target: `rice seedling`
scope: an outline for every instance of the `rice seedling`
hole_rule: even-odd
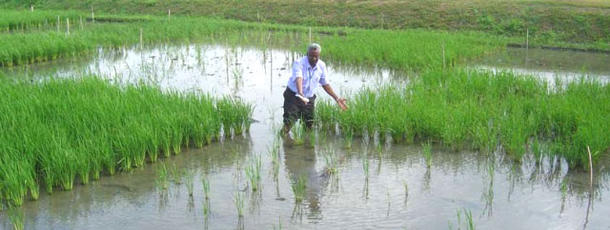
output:
[[[157,168],[157,186],[163,190],[166,190],[169,186],[169,177],[167,168],[165,163],[161,163]]]
[[[336,174],[338,171],[338,163],[336,154],[334,150],[329,146],[328,145],[323,153],[323,154],[326,165],[326,172],[329,174]]]
[[[239,217],[243,217],[244,215],[243,211],[244,209],[244,195],[240,192],[236,192],[234,195],[234,201],[236,208],[238,216]]]
[[[306,135],[307,131],[306,133],[305,125],[301,120],[297,120],[299,121],[295,122],[292,128],[291,132],[293,135],[294,144],[297,145],[302,145],[304,142]]]
[[[306,190],[307,178],[303,176],[300,176],[300,177],[291,183],[291,188],[293,192],[294,196],[295,202],[298,203],[302,202],[305,196]]]
[[[470,230],[474,230],[475,228],[474,222],[472,218],[472,214],[470,210],[464,208],[462,211],[458,209],[456,214],[457,218],[457,230],[462,229],[462,225],[465,225],[464,229]],[[449,227],[449,229],[453,229],[450,222]],[[464,221],[464,223],[461,222]]]
[[[191,198],[193,196],[194,188],[194,172],[191,170],[186,169],[184,170],[185,180],[185,184],[187,188],[188,194]]]
[[[425,161],[427,167],[429,167],[431,166],[432,158],[431,150],[431,146],[430,142],[425,142],[427,143],[422,144],[422,151]]]
[[[204,218],[206,218],[207,219],[210,214],[211,209],[210,202],[208,199],[204,199],[202,207],[203,208],[202,212],[203,211]]]
[[[179,169],[175,163],[172,163],[172,165],[168,167],[167,168],[169,177],[172,182],[176,184],[182,184],[182,178],[185,171]]]
[[[362,160],[363,169],[365,177],[365,180],[368,180],[369,174],[369,161],[367,157],[363,157]]]
[[[256,192],[260,190],[261,182],[261,176],[260,172],[261,170],[262,164],[260,156],[253,156],[250,160],[250,162],[245,169],[245,173],[248,180],[250,184],[250,186],[253,192]]]
[[[175,133],[189,139],[201,133],[208,135],[219,133],[221,123],[218,110],[214,105],[216,99],[206,96],[172,93],[163,93],[159,88],[148,85],[136,85],[116,86],[96,77],[86,77],[81,79],[49,79],[44,82],[33,84],[29,82],[0,80],[0,89],[4,94],[0,101],[0,124],[6,132],[0,133],[0,151],[5,157],[0,158],[0,179],[3,183],[0,202],[9,205],[20,205],[29,194],[30,198],[36,199],[42,184],[50,194],[56,188],[68,190],[73,188],[74,181],[78,179],[83,183],[88,183],[90,175],[97,180],[102,173],[112,175],[118,170],[129,170],[134,167],[143,167],[147,153],[156,152],[167,147],[162,144]],[[162,164],[157,171],[161,188],[167,188],[166,180],[179,175],[174,168]],[[240,114],[243,110],[236,111],[241,105],[235,105],[235,114]],[[182,145],[182,141],[169,144]],[[233,121],[241,124],[244,120]],[[242,114],[243,119],[249,115]],[[228,110],[233,106],[227,105]]]
[[[205,200],[209,200],[210,196],[210,189],[209,178],[208,180],[207,176],[202,176],[202,188],[204,195]]]
[[[24,225],[25,213],[21,210],[18,208],[10,208],[7,212],[8,218],[10,221],[14,230],[22,230],[24,229]]]
[[[278,224],[277,228],[276,225],[273,225],[273,230],[281,230],[283,229],[281,219],[281,217],[278,217]]]
[[[485,201],[485,207],[484,212],[487,212],[488,216],[491,216],[493,211],[494,190],[495,165],[494,165],[493,161],[488,164],[487,171],[487,175],[489,182],[487,188],[487,190],[483,192],[482,197]]]
[[[354,133],[352,128],[345,128],[344,130],[343,128],[344,143],[344,147],[347,149],[351,149],[353,141],[353,137]]]

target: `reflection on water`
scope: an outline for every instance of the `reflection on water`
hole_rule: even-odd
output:
[[[40,201],[26,202],[19,212],[0,211],[0,228],[9,230],[12,221],[21,221],[26,229],[223,229],[270,229],[281,226],[291,229],[448,229],[448,222],[455,220],[457,210],[470,211],[476,227],[482,229],[542,229],[555,228],[578,229],[585,227],[599,229],[609,228],[607,216],[610,212],[608,168],[596,168],[593,188],[589,187],[588,174],[583,172],[568,172],[567,164],[561,158],[528,154],[518,163],[505,155],[501,148],[488,154],[467,151],[455,152],[433,144],[424,151],[419,145],[394,145],[385,134],[373,133],[355,139],[348,150],[345,140],[336,133],[318,133],[304,145],[276,144],[275,135],[281,119],[282,94],[290,72],[290,64],[299,54],[277,50],[263,50],[207,45],[163,46],[147,50],[118,49],[113,51],[101,50],[98,55],[88,59],[32,66],[4,71],[39,78],[50,75],[71,76],[87,73],[97,74],[125,83],[148,81],[160,84],[163,89],[206,93],[239,97],[255,105],[254,117],[256,121],[247,135],[233,137],[227,134],[223,140],[200,149],[186,148],[181,154],[162,161],[168,166],[177,168],[169,171],[173,179],[166,191],[157,186],[159,163],[95,181],[86,186],[77,186],[71,191],[62,191],[49,195],[41,194]],[[331,85],[342,95],[379,84],[403,84],[406,77],[399,73],[381,69],[357,70],[329,64]],[[260,190],[252,191],[245,173],[249,160],[259,156],[262,160]],[[302,202],[295,202],[292,186],[300,178],[305,178],[305,195]],[[243,217],[238,217],[235,194],[243,195]],[[189,196],[188,179],[193,181],[193,195]],[[317,95],[322,99],[329,98],[320,90]],[[209,186],[209,194],[206,199],[206,182]],[[601,160],[600,165],[607,165],[608,160]],[[425,151],[429,151],[432,157],[426,158]]]
[[[610,80],[610,53],[596,53],[575,51],[539,49],[511,48],[506,48],[506,52],[501,52],[473,61],[470,65],[480,68],[498,71],[510,70],[521,74],[534,75],[553,84],[560,79],[563,83],[573,81],[584,77],[588,79],[598,81],[604,84],[608,84]]]

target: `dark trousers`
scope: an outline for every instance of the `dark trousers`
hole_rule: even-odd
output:
[[[313,125],[314,120],[314,116],[315,102],[316,95],[313,95],[313,97],[309,98],[309,102],[306,105],[300,98],[296,97],[296,93],[287,87],[284,93],[283,92],[284,102],[283,107],[284,111],[283,118],[284,124],[290,126],[300,118],[305,124],[307,129],[311,129]]]

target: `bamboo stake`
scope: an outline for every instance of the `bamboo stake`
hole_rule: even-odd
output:
[[[68,36],[70,33],[70,27],[69,18],[66,18],[66,25],[67,31],[66,32]]]
[[[310,26],[309,28],[309,42],[311,45],[312,41],[312,30]]]
[[[587,146],[588,155],[589,159],[590,176],[590,186],[592,189],[593,185],[593,174],[592,159],[592,155],[590,149],[590,148],[591,147]]]
[[[526,29],[526,51],[529,47],[529,29]]]
[[[171,19],[171,9],[168,9],[168,21],[172,20]]]
[[[60,30],[60,16],[57,16],[57,31],[59,34]]]
[[[140,49],[143,49],[143,30],[144,29],[140,28]]]

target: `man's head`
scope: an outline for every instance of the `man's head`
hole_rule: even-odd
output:
[[[321,47],[320,45],[316,43],[313,43],[308,46],[307,56],[309,61],[309,62],[312,67],[316,65],[319,59],[319,58],[321,51]]]

